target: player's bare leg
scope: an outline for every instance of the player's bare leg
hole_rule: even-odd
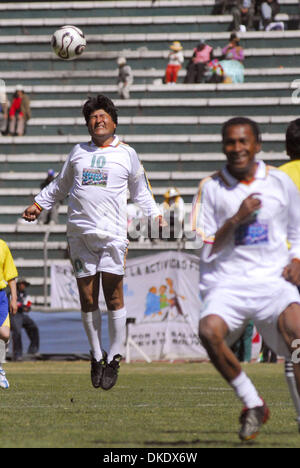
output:
[[[91,378],[93,386],[96,388],[100,387],[104,369],[106,366],[106,352],[102,349],[101,336],[101,313],[99,309],[99,296],[100,272],[95,275],[76,279],[77,280],[82,312],[82,320],[91,348]]]
[[[229,331],[226,323],[222,318],[216,315],[209,315],[201,320],[199,326],[199,336],[209,356],[212,363],[224,378],[232,387],[237,395],[245,406],[240,419],[241,425],[241,429],[239,433],[240,440],[250,440],[256,437],[262,424],[266,422],[269,417],[269,411],[263,401],[259,396],[254,386],[251,381],[243,371],[237,358],[227,345],[225,339]]]
[[[118,371],[122,357],[121,354],[124,344],[126,331],[126,309],[124,305],[123,288],[123,275],[120,275],[104,272],[102,274],[102,283],[103,291],[108,311],[108,320],[110,340],[110,349],[108,355],[108,364],[105,369],[103,375],[101,386],[103,389],[108,390],[114,386],[117,380],[118,375]]]
[[[9,387],[9,383],[6,377],[6,373],[2,367],[2,363],[4,362],[6,353],[6,343],[8,342],[10,334],[10,329],[9,327],[4,325],[4,326],[0,327],[0,388],[8,389]]]

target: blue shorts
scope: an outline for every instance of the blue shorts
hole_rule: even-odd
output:
[[[9,306],[7,297],[5,289],[1,290],[0,291],[0,327],[3,326],[10,326],[9,317]]]

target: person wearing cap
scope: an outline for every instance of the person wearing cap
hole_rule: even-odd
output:
[[[59,203],[55,203],[51,210],[43,210],[40,215],[38,220],[38,224],[58,224],[59,212],[59,208],[61,204],[61,202],[57,202]],[[49,169],[47,175],[47,176],[44,180],[40,185],[41,190],[43,189],[51,183],[55,178],[55,172],[53,169]]]
[[[127,61],[125,57],[122,56],[117,59],[118,69],[118,80],[117,78],[118,92],[119,94],[122,99],[129,99],[130,97],[130,88],[133,83],[133,74],[132,69],[127,63]]]
[[[4,369],[2,368],[2,364],[5,360],[6,350],[6,344],[8,343],[10,336],[10,317],[17,313],[17,294],[16,279],[18,275],[18,272],[13,259],[12,255],[8,246],[4,240],[0,239],[0,388],[9,389],[9,384]],[[9,301],[6,292],[7,285],[9,287],[10,293],[10,299]]]
[[[177,81],[178,73],[181,68],[184,61],[183,48],[180,42],[178,41],[174,41],[170,47],[171,51],[169,52],[168,59],[168,64],[166,68],[165,77],[165,83],[176,83]]]
[[[11,135],[21,136],[25,134],[26,122],[31,118],[30,102],[29,97],[25,93],[22,85],[17,85],[16,89],[9,112],[8,119],[8,134]]]
[[[165,193],[164,196],[164,200],[161,206],[161,211],[164,218],[168,224],[168,228],[170,231],[170,235],[167,240],[172,240],[181,239],[183,235],[183,230],[185,211],[185,207],[183,198],[182,198],[178,189],[174,187],[170,187]],[[160,231],[162,238],[164,233],[162,229]]]
[[[24,328],[29,339],[30,343],[27,351],[29,355],[36,356],[39,350],[39,331],[37,325],[30,317],[28,313],[30,312],[32,303],[26,291],[30,284],[26,279],[21,277],[17,281],[17,313],[14,315],[10,314],[12,333],[12,361],[22,361],[23,357],[22,334],[22,328]]]
[[[193,54],[187,66],[187,73],[185,78],[184,83],[200,83],[203,81],[204,75],[206,69],[206,65],[213,59],[213,48],[207,44],[202,39],[198,44],[193,50]]]
[[[230,40],[227,46],[224,47],[222,51],[222,57],[219,64],[223,67],[225,77],[224,82],[229,83],[244,83],[244,67],[243,63],[244,59],[244,50],[240,44],[240,40],[236,33],[232,33],[230,36]]]

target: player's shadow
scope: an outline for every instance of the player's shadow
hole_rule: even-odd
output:
[[[208,447],[211,446],[229,445],[233,448],[243,448],[252,447],[257,448],[266,446],[266,441],[262,442],[260,441],[259,437],[252,441],[243,442],[238,440],[234,441],[237,437],[236,432],[212,431],[206,431],[202,433],[205,437],[201,438],[201,431],[197,431],[199,436],[200,437],[190,440],[180,440],[164,442],[160,440],[154,440],[144,441],[145,446],[170,447],[183,447],[204,445]],[[161,431],[161,434],[182,434],[183,431],[169,430],[167,431]],[[273,441],[267,444],[270,447],[276,448],[281,446],[280,442],[277,443]],[[226,439],[217,439],[218,434],[224,437],[224,435],[230,436]],[[206,439],[210,435],[216,436],[212,439]],[[279,435],[279,434],[271,432],[270,436]],[[284,434],[294,434],[291,432],[287,432]],[[197,432],[193,430],[193,434]]]

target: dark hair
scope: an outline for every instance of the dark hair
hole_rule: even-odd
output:
[[[239,125],[248,125],[251,127],[257,143],[261,143],[261,136],[259,127],[257,123],[249,118],[245,117],[234,117],[223,124],[222,131],[222,139],[224,143],[226,133],[228,128],[232,126]]]
[[[104,95],[100,94],[95,97],[91,97],[87,100],[83,106],[82,111],[87,124],[88,124],[89,118],[91,113],[99,109],[102,109],[110,115],[113,121],[117,126],[118,120],[117,109],[114,104],[109,98]]]
[[[240,40],[236,33],[231,33],[230,38],[231,42],[233,40],[239,41]]]
[[[291,159],[299,159],[300,157],[300,118],[299,118],[289,123],[286,132],[286,150]]]

